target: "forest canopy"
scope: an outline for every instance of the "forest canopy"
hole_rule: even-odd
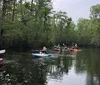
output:
[[[16,47],[21,49],[24,48],[28,47],[29,48],[38,48],[44,45],[48,46],[48,47],[58,43],[61,44],[65,43],[67,45],[71,45],[72,43],[76,43],[81,46],[100,46],[100,8],[100,4],[95,5],[90,8],[90,17],[91,18],[87,19],[80,18],[76,26],[75,24],[71,17],[68,16],[66,12],[61,11],[57,12],[58,11],[53,11],[52,1],[50,0],[32,0],[28,1],[24,0],[0,0],[0,44],[1,48],[14,48]]]

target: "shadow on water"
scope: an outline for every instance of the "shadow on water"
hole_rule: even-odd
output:
[[[18,54],[19,53],[7,54],[5,56],[5,60],[6,62],[9,61],[8,63],[3,63],[5,64],[0,65],[0,84],[3,85],[37,85],[49,85],[47,80],[54,79],[54,81],[59,80],[63,80],[65,75],[67,76],[69,76],[69,73],[73,72],[72,69],[74,66],[75,73],[71,73],[75,75],[74,76],[75,78],[77,74],[81,74],[86,75],[86,78],[84,82],[86,84],[82,84],[80,83],[82,85],[100,85],[100,65],[99,67],[100,61],[100,54],[99,52],[100,50],[90,49],[85,50],[80,52],[79,53],[70,55],[70,53],[64,52],[57,57],[52,59],[33,59],[31,55],[26,53],[22,53]],[[72,76],[70,76],[70,78],[68,77],[69,79],[72,78],[74,77]],[[78,83],[71,84],[75,85],[79,84],[79,83]],[[81,80],[74,80],[79,82]],[[60,85],[66,85],[64,83]],[[74,56],[74,60],[72,56],[72,55]],[[68,85],[71,85],[69,82]],[[56,85],[58,85],[57,83]]]

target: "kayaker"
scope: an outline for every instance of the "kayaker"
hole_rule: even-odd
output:
[[[75,46],[76,49],[78,47],[76,43]]]
[[[60,44],[59,43],[57,47],[60,48]]]
[[[43,45],[42,52],[43,53],[47,53],[47,48],[44,46]]]

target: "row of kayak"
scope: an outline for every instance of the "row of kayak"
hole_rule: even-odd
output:
[[[75,48],[62,48],[64,49],[58,48],[54,48],[54,51],[67,51],[72,52],[76,52],[81,51],[79,49]]]
[[[40,53],[40,51],[34,51],[36,52],[32,52],[32,56],[36,58],[41,57],[49,57],[53,55],[53,54]],[[5,50],[0,50],[0,61],[3,61],[3,57],[4,59],[3,54],[7,51]]]
[[[56,55],[49,53],[41,53],[40,51],[34,50],[36,51],[32,52],[32,56],[35,58],[39,58],[48,57],[54,57]],[[0,61],[3,61],[3,56],[2,55],[7,51],[5,50],[0,50]],[[75,49],[73,50],[76,52],[79,50]]]
[[[61,52],[60,53],[63,51],[66,51],[72,53],[76,53],[82,50],[78,49],[79,48],[71,48],[65,47],[59,48],[55,47],[54,46],[53,51],[57,52]],[[32,56],[36,58],[43,57],[49,57],[54,56],[54,54],[46,53],[40,53],[40,51],[39,50],[35,50],[32,52]]]

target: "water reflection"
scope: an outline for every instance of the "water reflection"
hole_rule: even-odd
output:
[[[16,84],[21,85],[34,85],[32,84],[39,85],[45,85],[46,81],[46,67],[42,65],[40,65],[36,63],[34,63],[30,57],[26,56],[22,56],[18,57],[20,56],[16,56],[17,58],[19,57],[19,59],[15,60],[15,62],[7,64],[4,65],[4,71],[3,69],[2,74],[0,80],[1,80],[0,84],[4,85],[2,84],[6,83],[6,84],[8,83],[12,85],[18,85]]]
[[[63,57],[65,56],[61,57],[63,56],[59,56],[55,61],[54,63],[48,65],[48,77],[59,80],[60,78],[61,80],[64,74],[68,74],[68,72],[72,65],[72,59],[69,57],[65,57],[67,56]]]
[[[86,78],[87,82],[86,80],[86,85],[100,85],[100,65],[99,67],[100,61],[100,55],[99,57],[100,53],[99,54],[100,50],[96,49],[88,49],[90,50],[86,50],[78,54],[76,58],[76,66],[75,64],[76,69],[76,73],[79,73],[77,74],[83,73],[84,75],[84,72],[87,72],[87,80]]]
[[[99,52],[100,50],[91,49],[87,49],[75,54],[64,52],[63,53],[63,54],[53,59],[33,59],[31,55],[29,54],[13,54],[9,55],[7,54],[5,58],[7,59],[5,60],[10,62],[6,63],[2,64],[4,65],[0,65],[0,84],[3,85],[7,84],[14,85],[47,85],[51,85],[50,81],[51,83],[52,81],[52,85],[67,85],[65,84],[72,85],[100,85],[100,65],[99,67],[100,57],[99,58],[100,53]],[[62,81],[62,83],[59,82],[57,83],[58,80]],[[51,80],[53,79],[54,81]]]

